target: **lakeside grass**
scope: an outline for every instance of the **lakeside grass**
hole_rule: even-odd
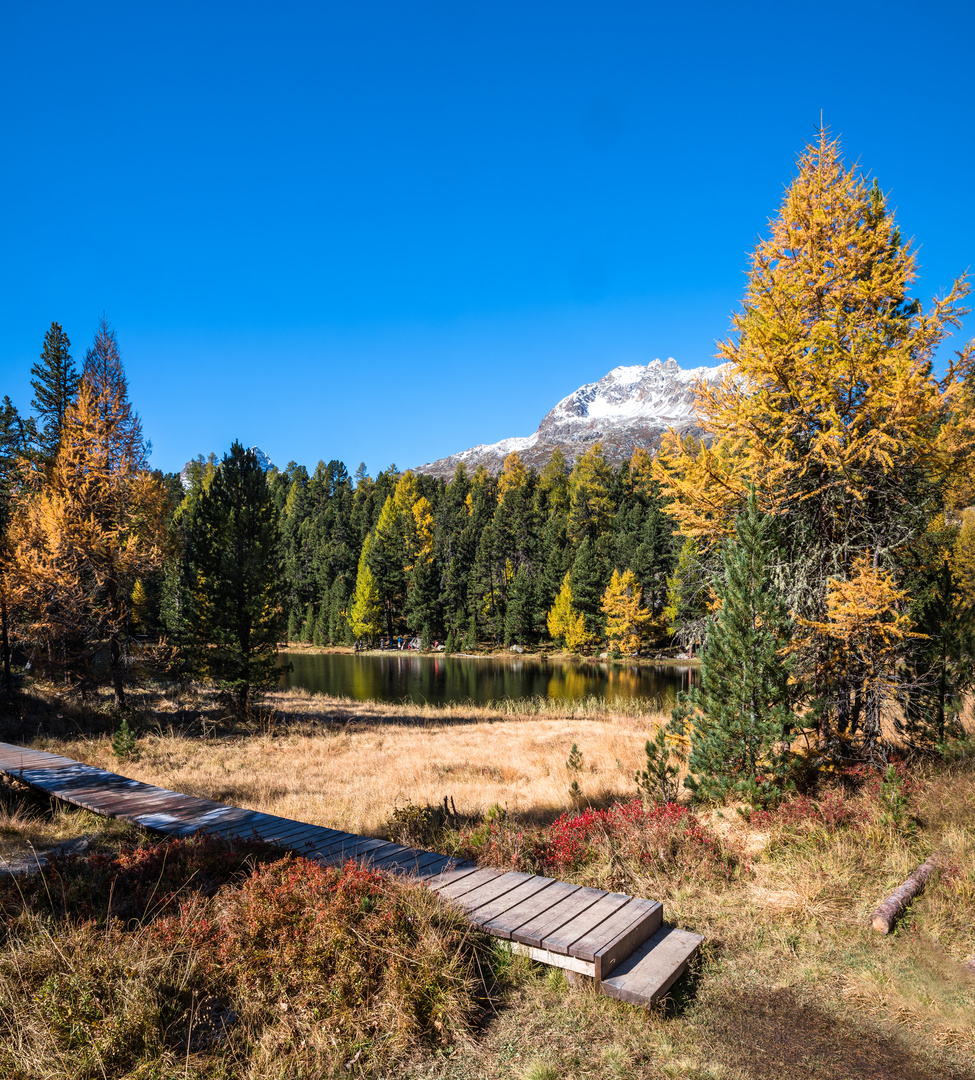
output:
[[[696,815],[705,843],[688,836],[686,825],[614,824],[596,813],[585,830],[584,858],[563,866],[558,876],[662,899],[666,917],[707,937],[696,972],[677,986],[668,1007],[647,1014],[568,984],[560,972],[495,955],[472,975],[485,1002],[481,1011],[457,1011],[446,1031],[345,1067],[357,1050],[351,1043],[323,1049],[314,1018],[293,1007],[282,1015],[273,1001],[244,1000],[250,1042],[177,1052],[119,1075],[186,1076],[411,1075],[463,1080],[479,1077],[692,1077],[732,1080],[871,1077],[913,1080],[919,1077],[970,1078],[975,1050],[975,973],[963,965],[975,955],[975,755],[970,741],[957,744],[955,761],[920,763],[911,769],[897,813],[883,799],[877,778],[829,787],[777,814],[743,816],[733,807]],[[519,711],[471,707],[379,706],[290,693],[274,697],[275,716],[251,732],[222,726],[206,694],[181,711],[188,734],[174,727],[177,712],[148,693],[137,704],[140,760],[120,762],[110,752],[111,717],[103,713],[104,732],[71,730],[98,719],[55,701],[24,703],[23,728],[40,721],[36,745],[175,788],[363,832],[386,835],[396,807],[439,803],[449,794],[469,820],[442,833],[445,845],[468,845],[476,856],[502,866],[505,858],[531,856],[526,843],[553,836],[552,820],[572,805],[567,790],[574,776],[597,807],[632,798],[644,740],[662,714],[600,713],[593,704],[522,704]],[[945,854],[944,867],[888,938],[865,929],[869,911],[935,849]],[[564,766],[573,741],[583,752],[584,770],[576,775]],[[491,805],[508,803],[508,818],[477,820]],[[27,1075],[90,1075],[38,1068]]]

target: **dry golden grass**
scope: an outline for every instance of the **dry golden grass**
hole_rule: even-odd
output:
[[[549,713],[509,713],[486,707],[385,706],[288,691],[271,696],[270,704],[288,720],[272,733],[193,739],[166,732],[139,737],[139,760],[120,763],[112,753],[110,736],[43,740],[46,747],[146,782],[256,810],[367,835],[377,833],[399,805],[441,803],[447,795],[462,814],[478,814],[499,803],[513,817],[542,822],[572,807],[568,786],[576,778],[586,798],[597,803],[636,795],[634,773],[645,765],[644,742],[664,714],[638,716],[612,711],[593,718],[580,705]],[[569,770],[565,764],[575,743],[584,757],[581,774]]]

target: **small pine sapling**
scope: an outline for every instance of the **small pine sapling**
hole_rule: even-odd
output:
[[[583,767],[583,755],[577,744],[573,743],[566,764],[566,769],[577,774],[577,775],[572,781],[569,788],[569,795],[574,805],[579,805],[582,801],[584,796],[580,785],[578,781],[578,776],[581,772]]]
[[[119,727],[113,736],[111,743],[114,755],[120,760],[138,760],[139,752],[136,738],[129,725],[127,718],[123,718]]]
[[[683,756],[668,746],[667,739],[669,732],[666,726],[660,725],[653,738],[646,741],[645,750],[647,761],[646,769],[636,771],[635,778],[638,790],[645,804],[649,805],[657,802],[671,803],[676,801],[679,790],[679,765],[674,762]]]

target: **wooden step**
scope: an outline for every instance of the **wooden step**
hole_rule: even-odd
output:
[[[606,995],[636,1005],[648,1006],[663,997],[686,969],[689,961],[704,940],[701,936],[671,926],[662,926],[654,935],[626,958],[620,961],[611,975],[601,981],[599,989]]]

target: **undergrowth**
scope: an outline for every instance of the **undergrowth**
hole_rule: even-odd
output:
[[[27,879],[0,881],[5,938],[0,956],[0,1075],[15,1080],[54,1075],[79,1078],[113,1076],[210,1077],[372,1075],[421,1050],[449,1044],[461,1037],[495,989],[492,956],[462,918],[427,891],[350,864],[333,870],[290,856],[279,860],[264,844],[233,845],[214,839],[159,844],[93,860],[88,874],[83,860],[63,859]]]

